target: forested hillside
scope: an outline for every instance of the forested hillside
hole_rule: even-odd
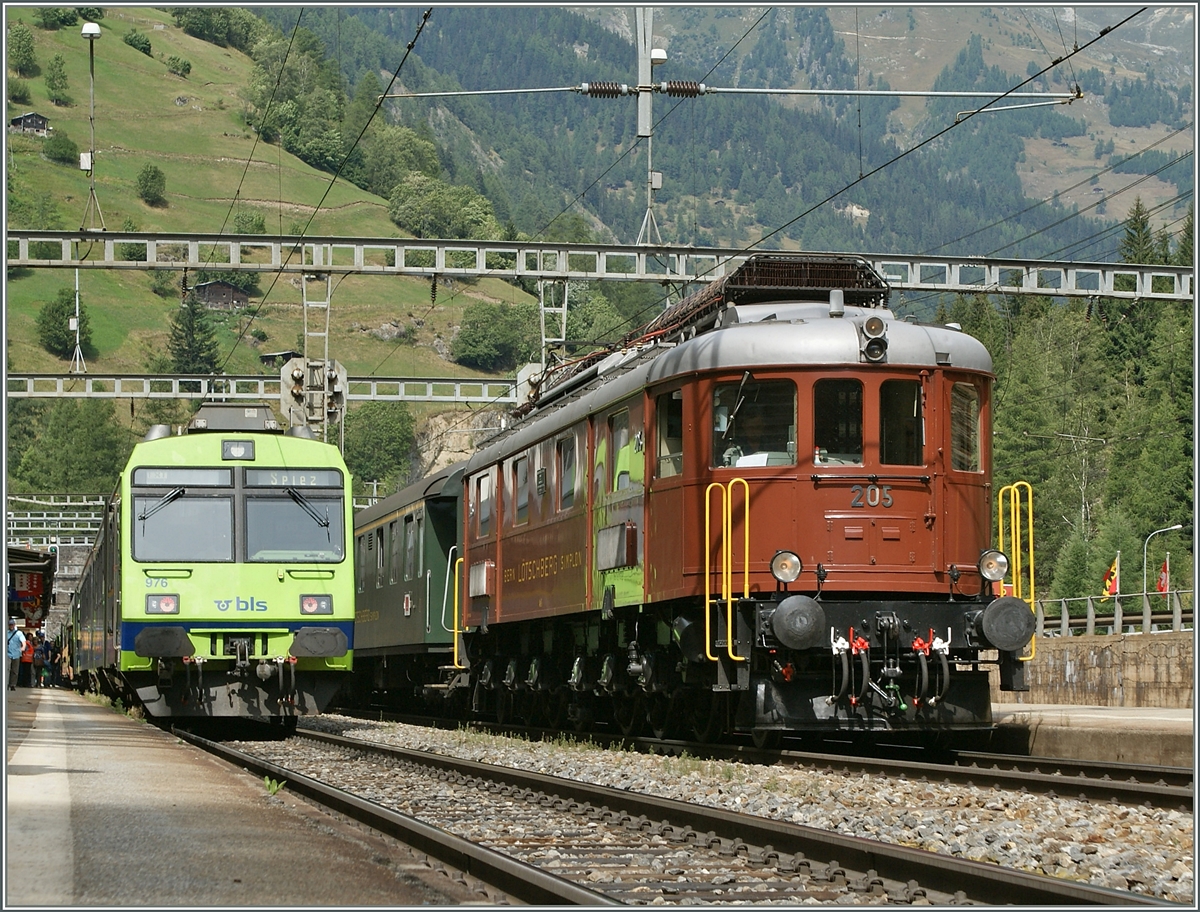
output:
[[[831,97],[797,104],[757,95],[718,95],[684,100],[655,95],[654,167],[665,175],[655,215],[666,240],[703,245],[738,245],[763,240],[762,247],[889,252],[939,252],[1039,257],[1081,245],[1108,224],[1092,207],[1077,218],[1065,218],[1082,207],[1057,198],[1031,210],[1020,171],[1032,169],[1031,151],[1073,145],[1091,151],[1096,130],[1127,124],[1131,106],[1139,110],[1138,126],[1180,127],[1191,122],[1190,89],[1156,82],[1153,70],[1133,81],[1081,66],[1077,71],[1058,67],[1026,89],[1060,91],[1076,85],[1102,106],[1061,106],[974,117],[916,153],[895,161],[908,147],[952,125],[963,99],[930,100],[913,135],[900,135],[896,99]],[[628,243],[637,235],[645,212],[645,144],[636,143],[635,106],[630,98],[598,99],[572,93],[395,100],[389,110],[397,122],[435,135],[448,182],[472,187],[486,197],[498,222],[536,237],[565,209],[584,213],[598,235]],[[522,8],[437,8],[402,70],[398,91],[492,90],[575,85],[600,79],[635,84],[636,63],[631,42],[572,9]],[[774,9],[757,23],[744,8],[677,14],[669,30],[669,78],[741,87],[891,88],[887,80],[856,70],[852,54],[820,8]],[[317,35],[350,84],[392,73],[418,29],[422,9],[410,8],[305,10],[300,27]],[[961,50],[928,85],[905,88],[1008,90],[1028,77],[984,62],[991,41],[971,32],[961,36]],[[272,7],[259,13],[286,34],[297,25],[298,10]],[[1183,196],[1190,192],[1190,163],[1164,174]],[[1140,156],[1113,150],[1103,163],[1137,169]],[[1177,157],[1190,151],[1190,136],[1159,152]],[[1114,203],[1118,218],[1132,203],[1127,197]],[[1115,105],[1114,121],[1097,123]]]
[[[436,7],[407,58],[424,8],[272,7],[157,10],[152,40],[172,53],[153,59],[128,39],[116,53],[108,43],[104,90],[133,73],[164,98],[221,105],[223,131],[142,134],[135,118],[107,143],[106,206],[116,185],[131,186],[144,157],[175,162],[168,193],[186,205],[128,205],[148,229],[214,231],[242,189],[230,175],[252,148],[275,169],[251,170],[245,198],[270,200],[279,181],[278,232],[299,232],[316,202],[279,178],[288,162],[322,188],[336,172],[339,213],[328,231],[350,234],[369,217],[372,231],[419,236],[634,241],[645,213],[646,147],[637,141],[635,102],[565,93],[392,100],[376,114],[375,103],[403,59],[394,93],[637,82],[633,47],[613,9]],[[795,249],[1192,263],[1193,105],[1189,82],[1157,67],[1134,69],[1128,48],[1041,76],[1036,87],[1060,92],[1078,83],[1088,101],[971,118],[911,153],[903,153],[949,127],[966,104],[959,99],[833,98],[794,102],[756,95],[656,96],[653,156],[665,182],[654,203],[664,241]],[[1171,550],[1174,587],[1191,586],[1194,325],[1191,306],[1137,301],[892,296],[897,313],[959,323],[986,343],[995,360],[995,483],[1029,480],[1035,491],[1038,593],[1064,597],[1094,594],[1118,550],[1123,554],[1122,592],[1141,590],[1141,546],[1149,533],[1180,521],[1184,530],[1154,537],[1148,552],[1151,569]],[[968,10],[970,29],[943,27],[936,37],[951,50],[935,62],[899,50],[858,59],[844,9],[696,7],[659,10],[671,79],[734,87],[886,88],[908,68],[925,68],[921,88],[1004,91],[1039,71],[1048,52],[1018,22],[984,8]],[[509,372],[538,353],[533,285],[438,290],[438,285],[374,293],[349,278],[338,294],[340,360],[351,349],[365,374],[401,351],[412,365],[440,362],[447,371]],[[9,404],[9,480],[15,489],[93,492],[109,487],[132,438],[110,406]],[[42,141],[22,136],[9,188],[10,224],[62,228],[58,199],[78,200],[84,178]],[[348,456],[358,479],[399,486],[417,469],[410,414],[360,409],[348,419]],[[572,287],[568,351],[611,341],[654,310],[659,288]],[[147,369],[175,369],[163,331],[115,315],[132,297],[161,293],[107,279],[105,304],[90,312],[100,348]],[[56,289],[33,270],[9,278],[21,303],[20,368],[40,364],[30,287],[52,304]],[[872,27],[901,50],[931,32],[933,11],[896,9],[873,13]],[[295,322],[279,307],[254,322],[273,347],[291,346]],[[229,82],[235,58],[240,82],[227,101],[204,98],[210,78]],[[29,96],[45,103],[49,55],[43,53]],[[236,230],[258,231],[253,204],[237,210]],[[220,327],[224,339],[252,338],[240,317]],[[196,61],[195,83],[169,69],[168,59]],[[78,119],[80,63],[72,60],[74,111]],[[284,196],[298,204],[284,225]],[[42,22],[39,47],[54,33]]]

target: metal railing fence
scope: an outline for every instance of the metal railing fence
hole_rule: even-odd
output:
[[[1126,632],[1148,633],[1194,629],[1193,590],[1184,589],[1165,592],[1121,594],[1114,596],[1035,600],[1036,632],[1038,636],[1061,636],[1107,634]]]

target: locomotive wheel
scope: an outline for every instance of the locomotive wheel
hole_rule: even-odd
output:
[[[524,690],[516,693],[515,698],[516,714],[516,720],[532,727],[540,724],[544,714],[542,710],[542,698],[540,694],[529,690]]]
[[[775,750],[779,749],[782,743],[782,731],[757,728],[752,730],[751,735],[754,747],[760,750]]]
[[[559,730],[565,727],[568,720],[568,713],[570,702],[570,694],[565,687],[558,690],[540,694],[539,699],[547,725],[554,730]]]
[[[672,739],[678,737],[682,728],[678,710],[681,702],[679,690],[670,695],[658,694],[651,696],[647,714],[654,737],[660,739]]]
[[[727,703],[725,694],[715,692],[708,688],[702,688],[692,692],[689,696],[691,727],[691,737],[702,743],[711,743],[720,740],[725,733]]]
[[[612,695],[612,713],[614,721],[624,737],[638,737],[644,728],[645,716],[642,694],[622,694],[618,693]]]
[[[503,688],[496,691],[495,708],[497,722],[502,725],[511,724],[514,720],[514,697],[513,692]]]

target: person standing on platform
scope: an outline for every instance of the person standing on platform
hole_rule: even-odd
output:
[[[34,686],[33,662],[34,650],[33,633],[26,636],[20,660],[21,665],[20,669],[18,685],[25,687],[30,687]]]
[[[33,668],[35,679],[31,685],[40,688],[48,688],[50,684],[50,679],[52,659],[52,652],[50,643],[46,638],[44,632],[38,631],[34,653]]]
[[[8,624],[7,654],[9,661],[8,690],[15,691],[17,684],[22,654],[25,648],[26,642],[24,635],[17,626],[17,619],[9,617]]]

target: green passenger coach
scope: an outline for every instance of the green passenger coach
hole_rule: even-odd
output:
[[[355,629],[356,657],[354,700],[360,704],[385,702],[403,710],[436,695],[422,685],[441,679],[440,669],[453,667],[454,566],[458,555],[458,535],[462,520],[461,507],[462,464],[442,470],[359,512],[355,517],[357,613]],[[443,693],[438,692],[436,705],[444,706]]]
[[[297,716],[321,713],[352,671],[354,603],[350,477],[338,448],[314,439],[305,427],[281,433],[269,408],[240,405],[205,405],[191,421],[185,434],[172,436],[167,425],[155,425],[135,448],[106,511],[104,527],[89,556],[72,607],[74,668],[83,686],[141,705],[153,717],[228,716],[293,725]]]

